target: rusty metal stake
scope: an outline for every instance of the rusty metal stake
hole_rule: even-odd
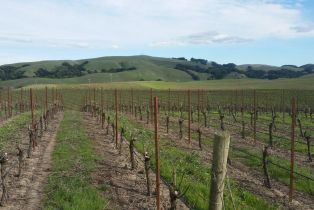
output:
[[[191,92],[192,91],[188,90],[188,139],[190,145],[191,143]]]
[[[291,153],[290,170],[290,179],[289,196],[289,201],[291,202],[293,198],[294,188],[294,167],[295,153],[294,155],[295,149],[295,135],[296,117],[296,100],[294,96],[292,99],[291,106],[292,104],[292,115],[291,132]]]
[[[256,143],[256,122],[257,118],[256,107],[256,91],[255,89],[253,95],[254,93],[254,122],[253,126],[254,136],[254,143]]]
[[[159,210],[160,210],[160,156],[159,143],[158,128],[159,130],[158,117],[158,98],[156,97],[154,97],[154,120],[155,136],[154,134],[155,140],[155,150],[156,168],[156,209]]]
[[[115,143],[117,149],[118,147],[118,92],[116,88],[115,90]]]

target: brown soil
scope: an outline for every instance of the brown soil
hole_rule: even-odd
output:
[[[21,145],[24,151],[24,159],[21,176],[16,178],[17,170],[17,163],[10,171],[6,180],[6,184],[8,191],[8,199],[4,207],[0,208],[1,209],[15,209],[32,210],[41,208],[41,201],[43,197],[43,192],[46,181],[49,174],[52,160],[51,159],[51,155],[53,151],[55,143],[55,139],[58,127],[63,118],[63,113],[58,113],[54,119],[50,120],[47,131],[44,131],[42,138],[38,139],[38,145],[32,153],[31,158],[26,158],[26,149],[28,145],[28,134],[26,130],[19,131],[22,139]],[[8,167],[10,167],[17,158],[15,157],[10,158],[10,153]]]
[[[135,156],[136,160],[136,168],[132,171],[131,168],[129,158],[129,150],[127,141],[124,141],[120,155],[118,150],[116,150],[111,131],[109,135],[105,135],[105,130],[101,128],[101,124],[97,122],[96,118],[92,118],[86,114],[84,117],[84,121],[90,137],[94,143],[94,148],[97,155],[100,159],[97,163],[97,168],[93,175],[93,182],[96,187],[104,190],[104,195],[109,201],[108,209],[156,209],[156,199],[154,191],[155,187],[155,174],[150,170],[150,174],[152,196],[147,196],[146,180],[144,170],[143,158],[137,151]],[[163,183],[161,183],[161,203],[162,209],[169,209],[169,191],[167,186]],[[188,209],[179,199],[177,205],[177,209],[183,210]]]

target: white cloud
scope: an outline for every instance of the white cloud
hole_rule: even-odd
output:
[[[75,48],[119,48],[125,46],[151,46],[188,45],[203,45],[215,43],[235,43],[266,38],[290,38],[304,36],[314,36],[313,23],[303,18],[301,10],[302,0],[214,0],[149,0],[82,0],[78,1],[72,0],[65,1],[55,0],[30,0],[26,1],[20,0],[0,0],[1,9],[0,18],[0,44],[7,43],[18,45]]]
[[[292,27],[291,29],[298,33],[309,33],[314,32],[314,24],[312,25],[303,25]]]
[[[119,49],[120,48],[119,45],[114,44],[110,47],[114,49]]]

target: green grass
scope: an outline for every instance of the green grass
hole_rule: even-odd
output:
[[[46,85],[61,88],[81,88],[83,83],[88,88],[90,80],[92,87],[102,87],[108,89],[116,88],[123,89],[127,89],[131,87],[138,89],[148,89],[152,88],[157,90],[176,89],[180,90],[191,89],[225,90],[238,89],[301,89],[314,90],[313,82],[314,80],[314,75],[313,75],[292,79],[265,80],[257,79],[234,79],[212,80],[201,81],[179,82],[151,81],[123,81],[123,78],[131,72],[122,72],[112,77],[120,80],[114,82],[110,82],[110,76],[105,73],[92,74],[80,77],[64,79],[33,78],[27,78],[15,80],[4,81],[0,82],[1,87],[9,86],[18,88],[27,86],[38,87]]]
[[[169,182],[171,182],[172,171],[173,167],[177,168],[178,181],[183,174],[184,175],[182,188],[190,187],[185,197],[189,204],[196,209],[208,209],[209,188],[210,178],[210,171],[209,167],[203,164],[200,157],[195,153],[182,150],[171,144],[171,140],[164,138],[160,138],[161,152],[161,176]],[[120,120],[122,126],[126,128],[127,138],[129,135],[128,131],[133,131],[136,129],[142,131],[142,134],[138,136],[135,146],[138,151],[143,154],[144,152],[144,146],[151,156],[151,163],[154,169],[155,168],[154,151],[153,132],[146,128],[142,125],[129,120],[121,116]],[[239,187],[234,181],[230,180],[232,196],[234,197],[236,205],[238,209],[276,209],[279,207],[268,205],[265,201],[249,192]],[[225,209],[233,209],[230,194],[226,186],[224,195]]]
[[[102,87],[106,89],[111,89],[115,88],[124,89],[132,88],[141,89],[148,89],[152,88],[158,90],[176,89],[178,90],[195,89],[218,90],[245,89],[301,89],[314,90],[313,82],[314,80],[314,75],[313,75],[292,79],[265,80],[259,79],[234,79],[212,80],[201,81],[179,82],[153,81],[128,81],[110,82],[104,77],[108,77],[102,73],[98,73],[100,74],[89,75],[77,78],[61,79],[28,78],[19,80],[6,81],[0,82],[0,86],[11,86],[18,87],[31,85],[33,87],[39,87],[48,85],[60,88],[82,88],[85,83],[85,88],[90,86],[95,87]],[[123,75],[116,75],[121,79]],[[91,82],[89,85],[89,78]]]
[[[97,159],[92,147],[91,141],[88,137],[83,127],[80,113],[67,111],[65,114],[64,119],[59,128],[57,135],[57,143],[53,155],[53,161],[52,172],[48,179],[48,184],[45,190],[46,194],[44,201],[44,209],[52,209],[75,210],[79,209],[81,210],[98,209],[100,210],[105,209],[107,202],[98,190],[90,184],[91,174],[95,167],[95,162]]]
[[[18,130],[23,128],[27,128],[28,124],[31,120],[31,116],[29,111],[18,116],[17,116],[9,122],[8,123],[4,123],[0,128],[0,149],[2,149],[8,145],[8,144],[12,144],[17,143],[19,142],[14,142],[15,139],[18,139]]]

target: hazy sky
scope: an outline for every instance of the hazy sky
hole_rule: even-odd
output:
[[[278,65],[287,64],[301,65],[307,63],[314,63],[314,0],[102,0],[0,0],[0,64],[16,62],[52,59],[70,59],[87,58],[114,55],[134,55],[143,54],[166,57],[177,57],[181,56],[203,58],[221,63],[233,62],[238,64],[249,63],[261,63]]]

